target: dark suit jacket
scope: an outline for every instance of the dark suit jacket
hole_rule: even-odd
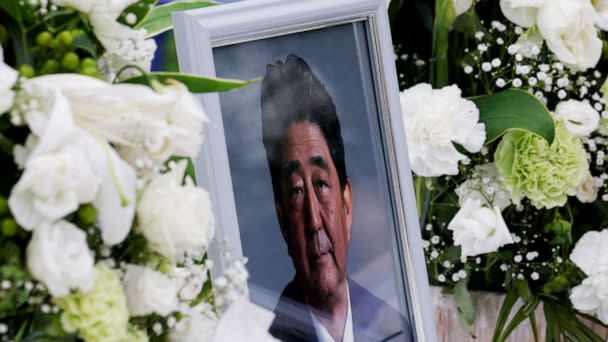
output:
[[[352,317],[354,339],[358,342],[377,341],[413,341],[409,321],[402,316],[399,312],[352,280],[348,279]],[[314,327],[310,313],[303,296],[296,283],[292,281],[286,286],[274,311],[276,316],[269,330],[272,336],[283,341],[317,341]]]

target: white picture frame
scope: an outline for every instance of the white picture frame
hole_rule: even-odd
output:
[[[252,0],[174,13],[173,19],[180,71],[203,76],[216,77],[216,69],[213,54],[214,49],[248,42],[327,28],[347,23],[362,22],[369,28],[367,42],[374,74],[374,80],[387,157],[387,167],[394,197],[392,201],[397,229],[395,233],[402,275],[398,277],[403,283],[413,334],[417,341],[437,341],[436,329],[419,224],[405,137],[388,15],[384,0],[313,0],[301,1],[279,0]],[[212,271],[212,277],[220,276],[232,260],[243,255],[227,146],[219,93],[210,93],[198,96],[211,122],[204,127],[205,140],[199,157],[195,162],[198,184],[210,192],[216,223],[216,238],[209,252],[216,263]],[[230,250],[230,255],[220,254],[218,244],[222,246],[221,250]]]

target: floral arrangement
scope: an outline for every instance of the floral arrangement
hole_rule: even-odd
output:
[[[469,288],[507,293],[495,327],[494,341],[505,341],[517,326],[529,318],[536,330],[535,311],[542,306],[546,320],[546,340],[602,341],[600,337],[584,324],[584,320],[608,327],[608,159],[608,85],[606,81],[608,10],[607,1],[575,0],[504,0],[496,1],[446,0],[405,2],[393,0],[390,5],[403,113],[411,166],[415,177],[415,185],[430,281],[453,293],[462,323],[471,328],[475,315]],[[513,309],[518,298],[524,303],[519,309]],[[433,42],[427,46],[419,42]]]
[[[217,338],[215,327],[230,315],[230,305],[238,299],[248,276],[244,260],[238,260],[212,282],[209,275],[214,263],[206,256],[214,233],[214,220],[209,194],[196,185],[192,161],[203,143],[202,126],[207,120],[204,112],[190,91],[203,92],[225,91],[249,84],[241,81],[204,78],[176,73],[149,72],[156,45],[152,36],[171,29],[171,13],[178,10],[214,5],[214,2],[200,1],[156,6],[153,0],[3,0],[0,5],[0,161],[0,339],[19,341],[48,340],[123,341],[199,341]]]

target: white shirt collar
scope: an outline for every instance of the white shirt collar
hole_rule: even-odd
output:
[[[354,342],[353,326],[352,319],[352,315],[350,297],[349,289],[347,283],[347,299],[348,303],[347,310],[346,322],[344,330],[342,342]],[[316,335],[319,342],[336,342],[330,334],[313,313],[309,307],[309,312],[311,316]]]

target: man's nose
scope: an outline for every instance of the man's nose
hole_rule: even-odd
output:
[[[322,228],[322,221],[320,213],[320,206],[316,194],[313,189],[312,191],[306,191],[306,210],[307,228],[315,232]]]

